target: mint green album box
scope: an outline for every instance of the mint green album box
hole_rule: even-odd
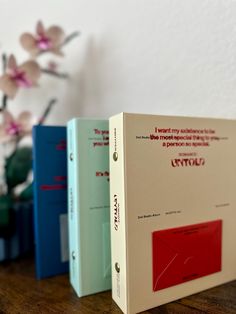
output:
[[[68,200],[69,238],[70,262],[70,281],[78,296],[80,297],[111,289],[110,222],[109,209],[110,211],[109,198],[109,126],[107,120],[76,118],[68,122],[67,129],[68,178]]]

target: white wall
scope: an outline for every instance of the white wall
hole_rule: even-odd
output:
[[[107,117],[120,111],[222,117],[236,118],[236,2],[227,0],[103,0],[0,0],[0,51],[13,52],[22,62],[28,55],[19,47],[18,38],[23,31],[33,31],[36,21],[40,18],[48,25],[57,23],[64,27],[68,33],[74,30],[81,30],[82,36],[65,48],[66,58],[61,60],[63,69],[71,73],[71,81],[63,82],[50,78],[42,79],[40,89],[20,92],[15,101],[10,103],[10,108],[16,113],[25,108],[33,110],[37,115],[41,112],[49,98],[55,96],[59,97],[59,102],[47,123],[64,123],[73,116],[103,116]]]

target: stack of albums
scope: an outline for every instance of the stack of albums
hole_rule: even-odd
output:
[[[35,185],[36,205],[35,218],[38,273],[39,278],[49,274],[49,269],[42,267],[50,265],[50,271],[64,272],[68,266],[62,258],[61,241],[66,232],[62,227],[60,217],[68,212],[69,238],[69,261],[70,281],[79,297],[112,289],[112,297],[125,314],[134,314],[184,297],[232,280],[236,279],[236,252],[235,248],[236,230],[235,226],[236,216],[236,121],[219,119],[175,117],[121,113],[111,118],[109,127],[107,120],[75,118],[67,124],[67,158],[65,147],[65,129],[35,129],[34,135],[35,143],[34,157],[36,177]],[[49,249],[44,230],[48,233],[52,232],[56,235]],[[53,248],[56,257],[52,263],[44,259]],[[43,155],[42,151],[52,150],[54,156],[51,160]],[[44,166],[53,162],[56,167]],[[57,205],[52,199],[57,196]],[[68,194],[68,205],[65,203]],[[60,200],[63,206],[58,207]],[[68,180],[62,181],[68,176]]]
[[[236,230],[235,226],[236,216],[236,121],[229,120],[192,118],[129,114],[122,113],[110,119],[110,163],[111,233],[112,261],[112,296],[124,313],[137,313],[178,299],[226,282],[236,278],[236,252],[235,248]]]

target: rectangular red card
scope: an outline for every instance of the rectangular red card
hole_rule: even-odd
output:
[[[216,221],[208,222],[153,232],[152,237],[153,267],[153,291],[155,291],[179,284],[217,272],[221,270],[221,258],[222,236],[222,220],[218,220]]]

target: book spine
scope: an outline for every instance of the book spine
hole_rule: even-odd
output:
[[[67,147],[68,169],[68,213],[69,235],[69,254],[70,260],[69,267],[70,277],[70,281],[78,296],[80,296],[81,280],[81,270],[79,261],[80,257],[79,246],[80,237],[78,225],[79,225],[79,216],[80,212],[79,205],[78,189],[79,183],[79,173],[78,160],[79,156],[78,147],[78,133],[76,121],[74,119],[68,123],[67,128]]]
[[[38,224],[39,218],[39,209],[40,203],[39,205],[40,200],[38,196],[38,176],[39,170],[37,166],[37,162],[36,162],[39,156],[38,152],[38,148],[39,144],[37,140],[37,136],[38,128],[36,125],[33,129],[33,169],[34,177],[33,184],[34,204],[33,208],[34,212],[34,234],[36,246],[35,247],[35,257],[36,261],[35,265],[36,273],[36,277],[37,279],[41,279],[40,259],[39,258],[40,254],[39,243],[39,222]]]
[[[110,136],[110,208],[111,212],[110,216],[111,232],[111,256],[112,278],[112,297],[114,300],[124,313],[127,313],[127,271],[128,273],[127,264],[126,232],[125,196],[125,165],[124,154],[125,150],[124,135],[124,124],[123,126],[124,115],[120,114],[111,118],[109,122]]]

